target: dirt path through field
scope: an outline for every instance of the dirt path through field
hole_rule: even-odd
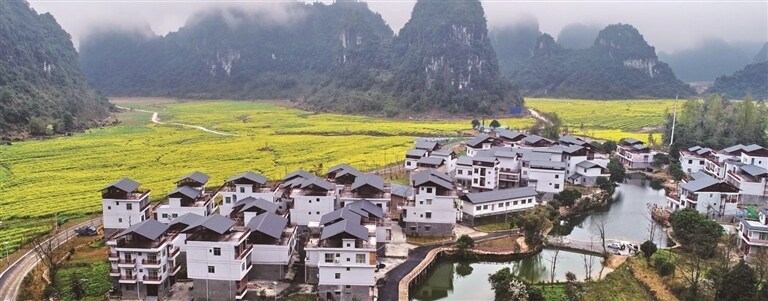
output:
[[[528,108],[528,110],[533,117],[542,121],[547,124],[551,123],[550,122],[550,121],[538,112],[532,109]]]
[[[637,259],[629,261],[630,268],[634,277],[641,282],[647,287],[651,289],[651,293],[660,301],[678,301],[679,299],[672,294],[665,286],[660,276],[653,271],[651,271],[643,266]]]
[[[151,122],[158,124],[163,124],[174,125],[193,128],[206,132],[218,135],[227,136],[237,136],[237,135],[229,133],[222,132],[211,130],[201,126],[191,125],[179,123],[163,122],[160,121],[158,112],[151,111],[131,108],[119,106],[116,106],[117,108],[125,110],[129,110],[148,113],[152,113]]]

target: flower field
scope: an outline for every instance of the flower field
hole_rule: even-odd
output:
[[[659,130],[654,129],[663,124],[665,114],[673,110],[674,100],[609,100],[605,101],[562,99],[528,98],[525,105],[540,112],[555,112],[562,119],[572,133],[602,139],[618,140],[622,138],[632,137],[643,141],[647,140],[648,132],[654,132],[657,140],[661,138]]]
[[[152,189],[153,199],[160,198],[173,189],[173,181],[187,173],[198,170],[211,175],[211,185],[221,183],[228,177],[245,170],[255,170],[274,180],[301,167],[308,170],[324,169],[342,161],[367,171],[402,161],[405,151],[412,147],[415,136],[456,136],[457,132],[471,128],[469,120],[443,121],[407,121],[385,120],[362,116],[320,114],[285,108],[275,104],[255,102],[229,102],[225,101],[176,103],[164,101],[147,101],[117,100],[121,106],[145,109],[159,112],[161,121],[198,125],[238,136],[222,136],[180,126],[151,124],[149,113],[131,112],[119,114],[120,126],[96,129],[70,137],[16,143],[0,146],[0,224],[0,243],[7,240],[12,251],[21,241],[49,231],[53,224],[51,216],[57,213],[68,214],[94,213],[101,210],[99,188],[123,177],[130,177],[142,183],[142,187]],[[533,119],[508,119],[500,122],[513,128],[523,128],[533,124]]]

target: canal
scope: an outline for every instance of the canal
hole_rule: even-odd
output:
[[[417,300],[421,301],[436,300],[450,301],[457,300],[494,300],[494,295],[487,276],[503,268],[508,267],[523,280],[531,283],[550,282],[551,276],[551,263],[555,250],[545,249],[536,255],[512,261],[500,262],[461,261],[449,259],[444,260],[434,266],[423,282],[412,288],[409,295],[411,300]],[[555,281],[565,281],[565,273],[569,271],[577,275],[579,280],[583,280],[587,273],[585,269],[585,260],[591,268],[591,277],[597,278],[602,267],[600,257],[567,251],[558,251],[555,273]]]

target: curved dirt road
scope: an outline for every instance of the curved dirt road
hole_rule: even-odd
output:
[[[13,263],[4,271],[0,275],[0,300],[5,301],[15,301],[23,280],[40,261],[34,250],[30,250]],[[101,225],[102,221],[101,217],[98,217],[64,230],[45,241],[52,241],[57,248],[77,235],[74,229],[87,225],[93,225],[97,227]]]
[[[191,125],[179,123],[163,122],[160,121],[158,112],[151,111],[138,109],[119,106],[116,106],[117,108],[125,110],[129,110],[148,113],[152,113],[151,122],[157,124],[161,124],[174,125],[193,128],[206,132],[218,135],[227,136],[236,136],[236,135],[229,133],[222,132],[211,130],[201,126]]]

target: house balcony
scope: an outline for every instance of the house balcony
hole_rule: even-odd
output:
[[[761,246],[768,246],[768,240],[759,239],[759,238],[750,237],[747,233],[748,232],[743,232],[741,236],[744,241],[748,244],[750,245]]]
[[[128,283],[128,284],[132,283],[136,283],[137,279],[137,276],[135,275],[121,275],[119,278],[118,282],[121,283]]]
[[[251,244],[236,257],[235,260],[242,260],[246,258],[247,256],[247,255],[251,254],[251,252],[253,249],[253,245]]]
[[[247,293],[248,290],[248,286],[246,285],[242,285],[237,289],[236,298],[238,300],[243,299]]]
[[[176,262],[172,269],[171,267],[171,270],[170,268],[169,275],[174,276],[180,271],[181,267],[181,263]]]
[[[162,283],[163,279],[162,275],[147,275],[143,276],[143,282],[146,284],[158,284]]]
[[[110,269],[109,275],[113,277],[119,277],[120,275],[120,270],[118,269]]]
[[[169,259],[175,259],[178,255],[180,253],[180,249],[177,245],[177,247],[174,247],[169,254]]]
[[[109,253],[108,256],[108,260],[112,262],[116,262],[120,260],[119,255],[120,254],[114,253]]]
[[[520,181],[520,177],[519,173],[511,174],[506,174],[500,173],[498,176],[499,181],[515,182],[519,182]]]
[[[161,260],[157,259],[142,259],[142,266],[148,267],[153,266],[159,267],[162,263]]]
[[[134,267],[136,263],[136,260],[134,259],[121,259],[117,262],[119,268],[120,267]]]

